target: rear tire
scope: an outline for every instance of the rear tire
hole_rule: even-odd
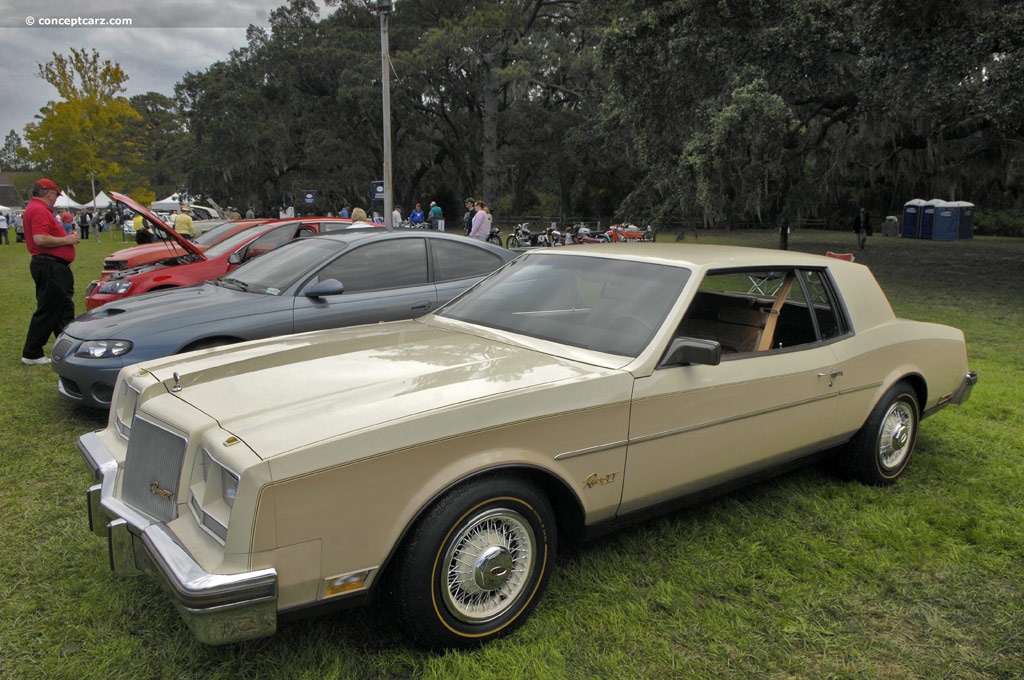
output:
[[[901,381],[891,388],[878,403],[861,429],[850,442],[840,461],[841,466],[848,476],[866,484],[880,486],[891,485],[902,475],[913,453],[920,421],[920,409],[916,393],[907,381]]]
[[[444,494],[421,518],[398,557],[394,572],[390,576],[392,606],[400,626],[418,643],[432,649],[475,647],[510,633],[526,620],[546,586],[556,552],[555,518],[549,502],[541,492],[519,477],[489,477],[473,480]]]
[[[489,235],[486,240],[491,243],[499,247],[503,247],[502,241],[500,235]]]

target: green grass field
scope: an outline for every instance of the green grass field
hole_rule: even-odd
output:
[[[102,426],[106,418],[63,402],[51,368],[22,366],[18,360],[35,300],[24,245],[0,246],[2,345],[0,373],[0,678],[437,678],[929,678],[1018,678],[1024,676],[1024,320],[1024,239],[979,238],[956,244],[874,237],[856,259],[871,266],[901,316],[956,325],[966,332],[972,369],[981,375],[970,402],[924,421],[914,459],[901,483],[881,490],[839,480],[823,463],[561,553],[550,588],[529,622],[511,637],[476,651],[432,655],[407,646],[382,608],[368,608],[286,624],[274,637],[226,647],[208,648],[194,641],[155,579],[118,577],[108,570],[106,544],[86,527],[84,490],[92,482],[74,444],[80,433]],[[851,251],[853,234],[804,231],[791,234],[791,249],[809,252]],[[109,240],[82,244],[74,267],[79,294],[112,248]],[[699,235],[699,241],[774,247],[778,236],[770,232]]]

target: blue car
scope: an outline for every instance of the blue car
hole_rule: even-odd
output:
[[[517,255],[505,249],[465,237],[437,232],[395,232],[376,229],[346,232],[300,239],[251,261],[216,280],[189,287],[164,290],[128,298],[96,308],[75,319],[58,338],[51,354],[52,366],[59,376],[58,391],[68,400],[91,407],[109,409],[118,372],[123,367],[154,358],[211,347],[291,333],[418,317],[441,306]]]

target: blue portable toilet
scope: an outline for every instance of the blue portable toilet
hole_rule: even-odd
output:
[[[905,238],[920,238],[921,220],[924,206],[927,204],[923,199],[913,199],[905,203],[903,211],[903,215],[901,227],[901,236]]]
[[[958,215],[957,226],[957,240],[973,239],[974,208],[974,204],[963,201],[953,202]]]
[[[959,211],[954,203],[943,201],[934,201],[934,207],[935,209],[933,222],[932,237],[933,240],[956,240],[958,232],[958,219]]]
[[[937,205],[944,202],[939,199],[931,199],[922,206],[922,211],[920,227],[919,238],[929,240],[933,238],[934,224]]]

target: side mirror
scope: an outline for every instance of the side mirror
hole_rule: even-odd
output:
[[[243,263],[243,256],[241,252],[235,252],[230,254],[228,259],[228,263],[235,265]]]
[[[659,367],[678,365],[705,365],[714,366],[719,364],[721,360],[721,345],[715,341],[684,337],[678,337],[673,339],[659,364]]]
[[[342,294],[344,291],[344,285],[336,279],[327,279],[316,284],[304,290],[302,294],[306,297],[315,298]]]

